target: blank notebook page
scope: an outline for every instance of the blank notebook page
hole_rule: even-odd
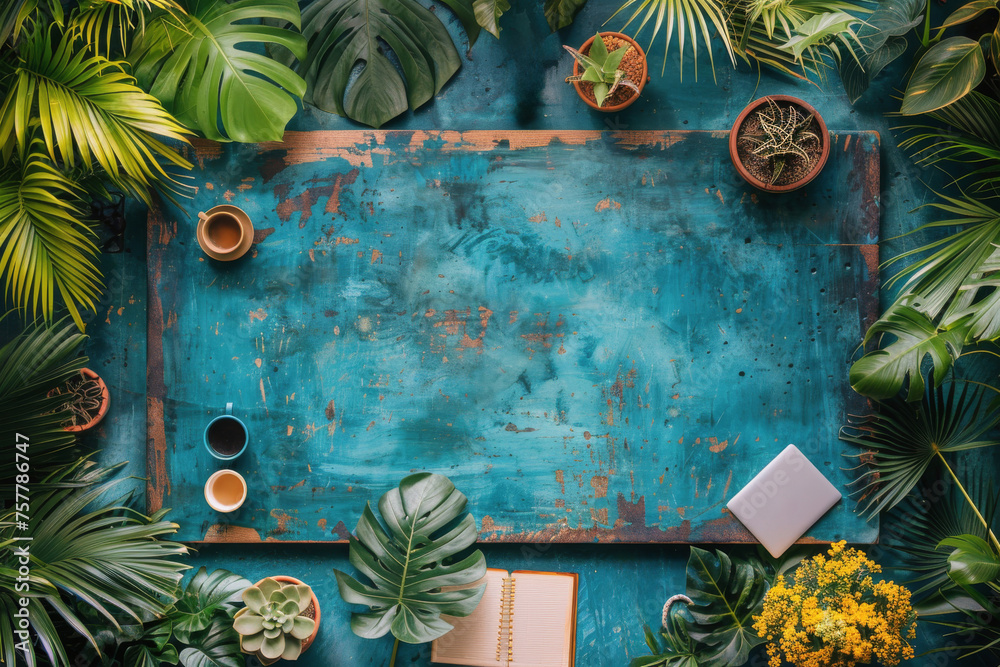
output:
[[[509,663],[510,667],[568,667],[573,650],[573,628],[576,611],[574,590],[576,583],[575,577],[567,576],[514,572],[513,576],[515,581],[512,627],[513,631],[513,660]]]
[[[486,589],[480,602],[472,614],[463,618],[443,616],[445,620],[454,626],[453,630],[433,642],[432,649],[432,661],[447,664],[468,665],[466,664],[481,665],[491,664],[502,665],[506,662],[497,662],[498,633],[500,624],[501,599],[503,591],[503,581],[508,576],[506,571],[490,569],[485,576]],[[506,646],[501,656],[506,657]]]

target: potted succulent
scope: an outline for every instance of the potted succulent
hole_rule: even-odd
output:
[[[256,655],[263,665],[270,665],[280,659],[295,660],[311,646],[318,632],[321,615],[319,603],[311,588],[295,578],[286,576],[277,576],[263,579],[243,592],[242,597],[246,605],[234,615],[233,626],[240,636],[240,648],[245,653]]]
[[[579,50],[564,45],[565,49],[574,56],[574,73],[565,80],[572,83],[581,99],[591,107],[606,112],[618,111],[632,104],[640,95],[648,79],[646,56],[642,48],[632,39],[624,34],[613,32],[598,33],[583,44]]]
[[[71,432],[84,432],[96,426],[106,415],[110,404],[110,394],[107,386],[97,373],[87,368],[82,368],[79,373],[70,378],[63,386],[53,389],[48,395],[53,396],[61,396],[66,399],[62,407],[69,415],[68,421],[64,425],[65,430]]]
[[[830,150],[829,134],[824,120],[811,105],[795,97],[783,95],[773,95],[756,100],[744,109],[736,119],[729,140],[729,152],[734,165],[742,178],[759,189],[770,192],[789,192],[802,187],[814,179],[826,163]]]

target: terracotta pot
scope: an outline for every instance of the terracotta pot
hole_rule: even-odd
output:
[[[749,183],[760,190],[778,193],[791,192],[804,186],[813,180],[823,168],[828,158],[830,150],[830,140],[828,130],[824,120],[814,107],[796,97],[785,95],[771,95],[754,101],[741,112],[734,123],[729,138],[729,151],[731,159],[738,173]],[[738,133],[747,117],[757,109],[766,104],[768,99],[777,102],[784,102],[793,104],[799,107],[808,114],[812,114],[817,125],[822,142],[821,155],[806,176],[795,182],[783,185],[775,185],[762,181],[749,173],[740,160],[737,147]]]
[[[101,388],[101,406],[97,415],[85,424],[64,427],[67,432],[84,432],[94,427],[104,418],[108,411],[110,403],[110,396],[108,388],[104,382],[97,373],[87,368],[83,368],[80,372],[85,377],[90,380],[96,380]]]
[[[639,92],[634,94],[625,101],[617,105],[598,106],[596,101],[589,99],[585,94],[580,81],[574,81],[573,85],[577,93],[584,102],[594,109],[604,112],[616,112],[624,109],[633,103],[639,98],[644,87],[649,80],[648,65],[644,51],[635,40],[621,33],[615,32],[600,32],[601,37],[609,36],[621,39],[629,43],[640,55],[642,59],[642,74],[639,82],[634,82],[639,88]],[[582,53],[587,53],[595,37],[591,37],[578,49]],[[579,75],[583,73],[578,61],[574,60],[574,66],[573,75]]]
[[[320,625],[321,617],[320,604],[314,592],[311,596],[315,614],[314,618],[315,624],[313,632],[307,639],[303,641],[302,648],[302,654],[312,645],[318,633]],[[282,575],[269,577],[284,584],[304,585],[303,582],[293,577]],[[262,664],[269,665],[277,662],[280,658],[270,661],[264,658],[259,653],[255,654]],[[258,585],[264,580],[262,579],[254,585]]]

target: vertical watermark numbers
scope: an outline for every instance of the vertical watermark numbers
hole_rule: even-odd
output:
[[[30,558],[30,543],[33,538],[29,535],[30,521],[30,465],[29,448],[30,444],[28,436],[17,433],[15,445],[15,467],[16,471],[14,493],[14,520],[15,534],[12,539],[9,548],[13,549],[17,567],[17,575],[14,590],[22,595],[17,599],[17,609],[14,614],[15,618],[14,633],[18,639],[15,648],[27,654],[30,649],[30,618],[29,613],[30,573],[31,569]]]

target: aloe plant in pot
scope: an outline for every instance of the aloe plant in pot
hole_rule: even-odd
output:
[[[264,665],[270,665],[280,659],[295,660],[312,644],[318,631],[320,616],[319,604],[310,587],[291,577],[282,576],[263,579],[245,590],[242,595],[246,607],[238,611],[234,617],[233,626],[240,636],[240,647],[246,653],[255,654]]]

